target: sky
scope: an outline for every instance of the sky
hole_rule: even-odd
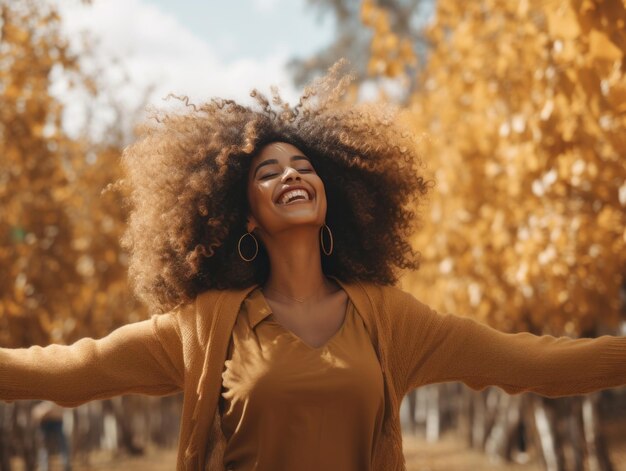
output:
[[[267,93],[271,85],[277,85],[284,97],[293,102],[299,95],[286,70],[286,62],[292,57],[307,57],[331,42],[334,30],[333,19],[328,15],[323,17],[303,0],[93,0],[89,6],[78,0],[58,0],[65,31],[74,50],[80,52],[83,43],[81,38],[87,35],[93,43],[94,59],[83,64],[86,69],[97,70],[101,80],[115,90],[115,98],[132,108],[144,102],[144,91],[148,90],[147,103],[161,108],[168,105],[163,99],[169,93],[189,96],[193,102],[216,96],[249,102],[249,92],[255,87]],[[95,102],[87,104],[88,97],[79,91],[69,89],[67,82],[60,75],[51,91],[67,103],[64,127],[71,133],[78,131],[89,109],[96,115],[95,121],[103,124],[115,117]]]

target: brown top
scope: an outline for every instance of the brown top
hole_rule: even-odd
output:
[[[210,290],[199,295],[193,303],[183,305],[168,313],[121,327],[102,339],[84,338],[69,346],[53,345],[23,349],[0,349],[0,400],[47,399],[72,408],[87,401],[127,394],[164,395],[184,391],[177,465],[177,471],[221,471],[226,441],[220,424],[219,401],[223,368],[232,331],[243,301],[257,284],[242,289]],[[461,381],[476,391],[495,385],[512,394],[528,391],[549,397],[570,396],[626,385],[626,337],[570,338],[526,333],[504,333],[466,317],[438,312],[397,287],[357,281],[345,282],[335,278],[346,293],[369,333],[382,370],[385,394],[382,432],[373,452],[375,471],[405,471],[399,413],[401,400],[409,390],[423,385],[448,381]]]
[[[234,326],[224,371],[220,404],[222,430],[227,441],[224,457],[225,469],[244,470],[266,470],[287,469],[310,470],[335,469],[359,471],[371,470],[374,448],[381,431],[384,408],[384,392],[382,372],[369,335],[353,304],[348,301],[343,324],[331,339],[318,348],[312,347],[277,322],[261,290],[257,287],[244,302]]]

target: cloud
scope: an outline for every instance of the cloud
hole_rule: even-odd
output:
[[[271,11],[275,9],[279,3],[280,0],[252,0],[253,5],[256,10],[265,12],[267,11]]]
[[[285,99],[294,102],[299,94],[293,87],[286,71],[287,54],[279,52],[262,58],[251,58],[228,61],[221,59],[211,45],[191,32],[180,22],[144,0],[96,0],[90,6],[71,0],[59,0],[65,30],[74,50],[82,50],[81,36],[87,32],[95,40],[93,61],[85,60],[82,65],[87,69],[100,70],[98,74],[103,82],[114,88],[116,100],[133,110],[143,101],[143,92],[152,86],[148,96],[148,104],[163,107],[168,105],[162,99],[170,93],[189,96],[191,101],[202,101],[215,96],[234,99],[244,103],[252,103],[248,93],[255,88],[268,93],[271,85],[278,85]],[[97,104],[86,104],[87,95],[77,90],[71,91],[60,77],[52,91],[68,104],[65,125],[70,132],[76,132],[88,112],[86,108],[91,106],[91,112],[97,114],[102,129],[114,116],[106,109],[98,110]]]

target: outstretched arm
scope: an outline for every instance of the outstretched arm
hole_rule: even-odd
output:
[[[84,338],[69,346],[51,345],[44,347],[35,346],[22,349],[0,349],[0,400],[9,401],[21,399],[41,399],[50,400],[67,407],[73,407],[88,401],[129,393],[139,393],[153,395],[166,395],[181,391],[183,383],[183,372],[180,340],[172,314],[155,315],[151,319],[123,326],[102,339]]]
[[[461,381],[473,389],[481,390],[488,386],[499,386],[510,394],[529,391],[546,396],[554,397],[588,393],[596,390],[626,385],[626,337],[604,336],[592,339],[576,339],[546,335],[539,336],[526,332],[511,334],[502,332],[472,319],[449,314],[441,314],[422,303],[406,292],[401,292],[400,313],[397,320],[400,324],[394,328],[403,351],[398,359],[404,368],[407,381],[407,390],[427,384],[454,381]]]

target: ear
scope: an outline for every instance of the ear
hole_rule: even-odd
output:
[[[248,232],[252,233],[255,228],[259,226],[258,225],[254,217],[252,216],[248,216],[247,221],[246,228]]]

